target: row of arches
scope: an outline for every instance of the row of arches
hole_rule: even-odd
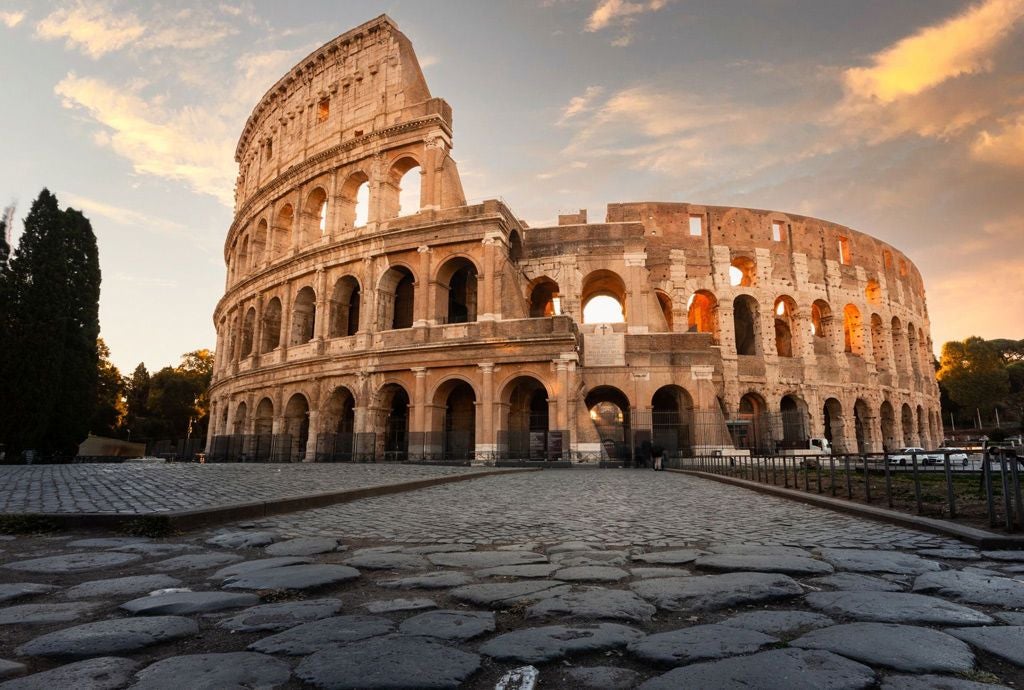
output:
[[[324,237],[365,226],[370,222],[413,214],[421,210],[421,166],[415,158],[405,154],[391,164],[382,183],[373,188],[370,176],[362,170],[356,170],[346,177],[331,200],[326,183],[316,184],[295,201],[287,201],[255,220],[250,228],[240,233],[232,245],[228,259],[228,276],[231,283],[277,260],[290,256],[292,251],[317,243]]]

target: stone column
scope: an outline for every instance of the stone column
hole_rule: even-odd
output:
[[[649,293],[645,272],[646,253],[642,252],[624,254],[624,259],[628,274],[627,282],[626,311],[627,333],[647,333],[649,329],[647,310],[647,300]]]
[[[433,288],[435,284],[431,275],[431,258],[432,250],[428,245],[423,245],[417,248],[420,258],[419,273],[415,282],[413,327],[426,327],[436,322],[436,313],[433,303]]]
[[[326,281],[326,274],[325,270],[322,266],[317,268],[316,273],[316,299],[315,328],[314,333],[317,344],[316,346],[318,354],[322,354],[324,349],[324,342],[327,338],[328,333],[327,328],[329,321]]]
[[[569,404],[569,395],[570,391],[569,380],[569,369],[570,361],[563,359],[555,360],[556,375],[557,379],[557,390],[556,395],[557,403],[555,420],[557,425],[555,429],[563,431],[568,430]],[[575,352],[571,356],[575,357]]]
[[[300,244],[300,239],[302,235],[302,223],[303,206],[302,191],[300,188],[296,193],[293,210],[292,233],[290,247],[291,245],[291,253],[294,254],[298,252]]]
[[[314,462],[316,453],[317,439],[319,432],[319,411],[311,409],[308,414],[309,423],[308,424],[308,435],[305,452],[304,462]]]
[[[493,377],[495,365],[491,363],[482,363],[478,364],[481,373],[482,385],[482,399],[479,404],[477,419],[478,423],[477,430],[477,452],[482,453],[484,458],[489,458],[493,456],[496,445],[496,432],[494,422],[494,386]]]
[[[280,338],[279,344],[280,350],[280,363],[287,361],[287,352],[291,342],[292,334],[293,307],[292,292],[292,282],[287,282],[284,286],[283,296],[281,296],[282,308]]]
[[[330,183],[330,189],[328,199],[328,206],[325,235],[328,241],[332,241],[338,238],[340,234],[340,229],[337,224],[338,212],[338,169],[331,170]]]
[[[495,254],[497,243],[497,235],[490,233],[482,239],[483,249],[483,259],[482,272],[477,276],[478,284],[478,290],[477,321],[500,319],[500,315],[496,313],[495,304],[500,300],[496,294],[496,282],[495,278],[496,266]]]
[[[423,432],[427,431],[426,424],[426,409],[427,405],[426,396],[426,383],[427,367],[412,367],[411,370],[414,374],[415,380],[414,396],[412,401],[413,411],[413,428],[409,430],[412,432]]]

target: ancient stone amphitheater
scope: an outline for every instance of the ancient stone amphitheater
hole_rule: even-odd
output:
[[[214,313],[218,342],[208,449],[211,459],[287,460],[576,461],[631,462],[659,445],[676,456],[732,449],[766,452],[806,447],[809,438],[828,437],[838,452],[880,451],[906,445],[936,446],[942,435],[923,284],[918,270],[900,251],[867,235],[828,221],[780,212],[671,202],[610,203],[604,222],[588,223],[587,212],[561,216],[554,227],[529,227],[500,199],[467,205],[454,158],[452,108],[430,93],[409,39],[384,15],[340,36],[305,58],[273,86],[255,107],[237,144],[236,212],[225,243],[227,288]]]

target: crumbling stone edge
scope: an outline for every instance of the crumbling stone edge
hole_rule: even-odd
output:
[[[316,508],[367,498],[399,493],[491,476],[540,471],[544,468],[513,468],[490,470],[349,489],[331,491],[260,501],[232,504],[194,510],[140,513],[0,513],[0,518],[22,519],[46,524],[56,531],[76,529],[100,529],[112,531],[132,530],[142,520],[153,523],[153,527],[167,533],[179,532],[238,520],[259,519],[267,516]]]
[[[954,538],[984,549],[1024,549],[1024,536],[1001,535],[940,519],[907,514],[879,507],[866,505],[829,496],[818,495],[738,478],[691,470],[668,469],[668,471],[712,480],[806,503],[828,509]]]

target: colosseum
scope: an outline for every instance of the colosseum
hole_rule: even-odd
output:
[[[235,214],[225,242],[226,289],[214,312],[218,358],[211,390],[210,459],[295,461],[574,462],[633,463],[658,444],[673,456],[806,448],[810,438],[829,438],[835,452],[875,452],[906,446],[934,447],[943,439],[923,283],[917,268],[896,248],[840,224],[783,212],[671,202],[612,203],[603,222],[589,222],[586,210],[558,217],[557,226],[530,227],[499,199],[467,205],[453,151],[453,119],[450,104],[431,95],[409,39],[383,15],[340,36],[306,57],[268,91],[249,116],[239,140]]]

